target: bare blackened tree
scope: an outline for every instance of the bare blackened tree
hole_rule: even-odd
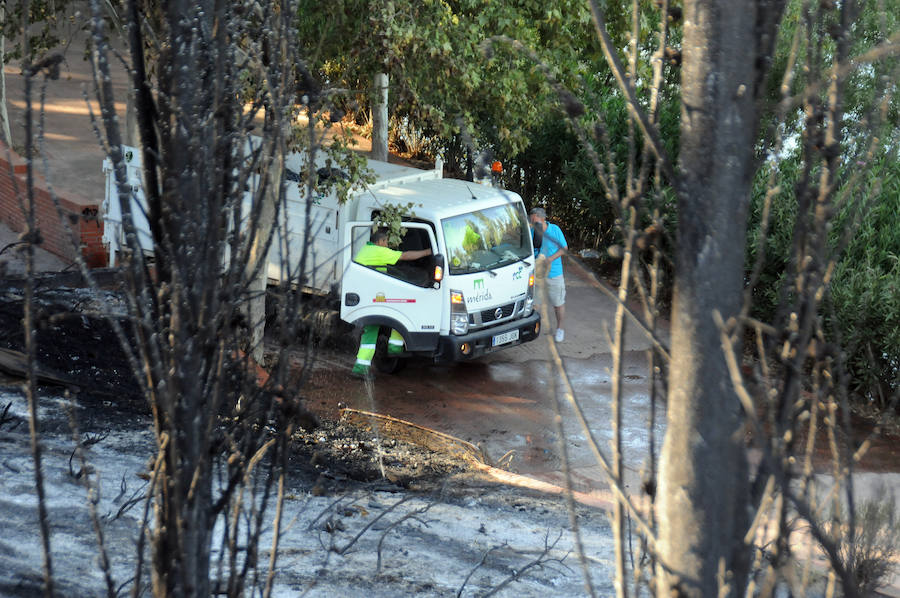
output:
[[[54,594],[54,585],[50,533],[42,466],[42,450],[39,435],[37,374],[36,368],[37,360],[35,313],[34,247],[40,242],[40,234],[37,226],[34,193],[34,167],[31,159],[35,150],[31,139],[33,123],[33,114],[31,102],[31,87],[33,78],[44,70],[45,65],[37,64],[33,65],[27,60],[25,65],[26,115],[25,124],[26,138],[27,176],[25,193],[27,200],[21,204],[26,226],[23,237],[26,242],[25,248],[26,276],[23,325],[25,333],[25,343],[27,366],[27,376],[25,391],[28,402],[31,450],[35,466],[35,485],[38,501],[38,513],[42,544],[44,587],[45,595],[52,598]]]
[[[273,238],[275,217],[285,196],[283,161],[291,139],[300,62],[290,35],[297,12],[291,2],[146,2],[127,1],[124,23],[128,34],[128,62],[143,168],[143,190],[153,243],[152,253],[141,248],[134,223],[135,211],[144,208],[133,199],[109,75],[110,49],[99,2],[92,2],[94,62],[106,149],[114,167],[127,249],[124,265],[132,323],[121,332],[153,414],[158,450],[150,475],[154,523],[149,533],[153,593],[158,596],[207,596],[217,591],[240,596],[248,586],[270,593],[277,549],[278,521],[270,563],[258,563],[264,516],[273,496],[279,513],[284,459],[293,425],[305,412],[298,403],[297,388],[286,380],[288,368],[275,364],[271,378],[261,374],[251,354],[262,356],[262,326],[267,252]],[[225,530],[219,565],[211,568],[212,529],[219,524]],[[283,310],[281,329],[296,333],[295,310]],[[133,595],[141,592],[141,565],[139,561]],[[302,264],[286,285],[303,277]]]

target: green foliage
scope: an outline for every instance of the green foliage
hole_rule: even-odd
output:
[[[828,240],[836,264],[831,278],[830,297],[822,313],[832,339],[844,348],[852,389],[856,395],[881,404],[900,386],[900,296],[898,292],[900,244],[900,196],[896,159],[869,157],[870,147],[896,149],[899,139],[900,103],[894,91],[900,60],[889,53],[881,53],[877,60],[862,60],[848,72],[847,87],[842,99],[843,116],[841,142],[842,167],[833,196],[839,203],[833,215]],[[772,76],[767,80],[760,151],[772,147],[777,132],[786,143],[777,160],[766,158],[756,178],[750,211],[747,259],[748,273],[764,251],[759,281],[753,289],[754,316],[772,322],[780,303],[791,299],[791,285],[784,279],[794,252],[794,229],[797,217],[796,188],[801,179],[806,160],[819,160],[821,156],[802,156],[804,142],[812,148],[826,123],[819,111],[828,100],[828,83],[833,73],[839,28],[831,12],[817,20],[810,5],[794,0],[788,3],[780,29]],[[850,55],[855,58],[872,55],[900,25],[900,0],[887,0],[883,3],[861,3],[852,27]],[[771,180],[778,186],[773,193],[768,233],[760,246],[761,207]],[[804,112],[797,103],[785,114],[783,123],[776,127],[775,108],[783,94],[811,103]],[[810,42],[801,44],[791,64],[791,48],[795,35]],[[793,65],[790,89],[780,87],[789,64]],[[813,167],[809,185],[819,176]]]
[[[606,197],[590,158],[561,115],[553,113],[529,133],[533,143],[506,166],[523,182],[517,186],[515,180],[506,184],[509,188],[520,193],[529,206],[540,205],[546,207],[552,220],[563,228],[570,245],[584,244],[597,246],[614,242],[617,234],[614,224],[615,212]]]
[[[405,219],[416,217],[413,209],[417,204],[410,202],[406,204],[396,204],[390,203],[382,205],[379,211],[375,214],[373,228],[376,229],[383,227],[388,229],[389,233],[388,241],[389,245],[395,247],[399,245],[407,230],[402,228],[402,223]]]
[[[867,182],[860,192],[850,196],[835,219],[833,229],[833,242],[836,246],[849,231],[852,235],[840,261],[835,269],[832,290],[834,313],[831,325],[840,335],[846,354],[854,390],[882,408],[886,407],[891,393],[900,390],[900,165],[895,160],[884,159],[869,172]]]
[[[532,59],[507,43],[490,41],[502,36],[519,41],[559,73],[565,73],[564,81],[573,85],[586,70],[585,56],[598,53],[586,5],[574,0],[565,0],[550,7],[540,1],[489,3],[473,0],[449,3],[435,0],[368,3],[357,0],[345,0],[330,4],[332,10],[322,11],[319,3],[303,0],[299,11],[298,32],[300,41],[310,59],[309,69],[331,85],[347,88],[354,99],[347,104],[366,106],[370,101],[372,75],[386,71],[390,77],[390,111],[393,116],[446,138],[462,133],[475,140],[478,147],[493,146],[500,154],[510,155],[527,146],[526,128],[543,118],[543,108],[551,96],[547,80]]]
[[[835,195],[844,198],[830,228],[829,244],[836,260],[831,282],[831,308],[824,313],[834,341],[839,341],[845,352],[852,391],[884,408],[892,392],[900,388],[900,164],[887,156],[866,170],[865,180],[851,188],[848,181]],[[758,174],[750,211],[747,257],[747,272],[751,270],[760,254],[759,238],[762,206],[771,170],[777,168],[778,191],[773,194],[768,233],[763,241],[764,258],[759,280],[753,290],[755,318],[772,321],[779,306],[793,249],[797,205],[794,190],[802,165],[798,158],[784,159],[776,165],[768,164]],[[855,163],[847,166],[848,173],[864,165]]]
[[[504,162],[508,187],[521,192],[529,204],[546,204],[571,237],[596,246],[614,241],[613,211],[587,154],[559,112],[560,97],[547,75],[578,97],[587,98],[591,108],[583,120],[590,129],[599,115],[606,124],[613,147],[594,141],[604,160],[611,162],[618,173],[626,172],[627,111],[600,51],[587,5],[575,0],[550,5],[535,1],[484,3],[479,0],[366,3],[356,0],[339,0],[326,15],[316,3],[303,0],[298,15],[298,33],[312,72],[327,84],[351,90],[338,104],[355,113],[369,104],[372,75],[385,70],[390,76],[391,141],[421,160],[442,152],[449,171],[461,174],[467,146],[486,151]],[[667,149],[677,154],[678,107],[671,97],[660,104]],[[652,51],[657,43],[656,8],[647,4],[639,42],[642,53]],[[630,12],[622,9],[607,15],[615,44],[626,48],[630,27]],[[638,96],[647,106],[650,89],[639,83]],[[652,74],[646,64],[638,74],[639,81],[650,81]],[[678,69],[669,69],[670,84],[675,83]],[[672,30],[672,43],[677,43],[681,31]],[[624,177],[620,175],[615,183],[624,190]]]
[[[571,125],[561,113],[554,111],[528,132],[531,144],[507,163],[506,185],[521,194],[528,205],[542,205],[548,208],[553,220],[562,226],[571,244],[603,247],[622,242],[615,221],[616,213],[587,150],[582,146]],[[609,181],[621,196],[625,193],[628,153],[628,113],[624,97],[616,91],[610,78],[603,76],[598,65],[598,74],[586,80],[586,88],[594,98],[578,125],[592,131],[591,123],[602,123],[606,131],[606,139],[592,139],[592,148],[602,163]],[[660,104],[659,119],[664,141],[671,156],[678,158],[679,105],[669,93]],[[655,202],[650,208],[659,208],[665,221],[675,221],[674,204],[671,194],[664,194],[660,199],[649,193],[648,202]],[[638,161],[642,159],[643,144],[639,133],[635,132]]]
[[[797,0],[790,0],[781,21],[771,74],[765,83],[766,92],[763,97],[762,135],[766,144],[770,144],[775,131],[771,126],[776,105],[783,98],[781,86],[790,60],[794,37],[810,38],[811,46],[801,43],[793,60],[793,68],[787,97],[799,98],[805,95],[806,86],[813,84],[820,102],[826,100],[836,50],[834,34],[840,29],[832,14],[825,20],[810,23],[806,11],[811,9],[811,5]],[[896,92],[896,82],[900,60],[895,53],[888,52],[871,61],[863,61],[849,72],[843,103],[846,118],[843,123],[845,141],[852,150],[859,149],[873,126],[885,125],[896,130],[900,123],[900,98]],[[900,0],[884,0],[880,2],[859,3],[857,16],[851,30],[851,56],[858,57],[888,43],[888,36],[900,28]],[[798,133],[803,125],[803,113],[799,109],[787,113],[783,134],[787,136]],[[815,48],[815,56],[809,56],[810,47]]]
[[[311,183],[315,193],[324,195],[334,192],[341,203],[345,202],[353,192],[363,189],[375,181],[375,175],[367,166],[367,159],[358,152],[354,151],[355,139],[347,132],[342,129],[331,136],[327,144],[317,146],[316,150],[320,155],[324,154],[324,169],[329,172],[342,172],[337,176],[320,176],[316,170],[311,181],[302,180],[301,184]],[[308,125],[295,123],[292,128],[291,135],[288,141],[288,152],[297,152],[310,155],[310,143]],[[316,129],[318,136],[323,131],[328,131],[332,125],[328,118],[320,115]]]
[[[897,79],[900,66],[900,58],[895,52],[852,71],[845,100],[847,108],[847,136],[852,139],[866,136],[866,130],[874,125],[884,124],[895,132],[900,124],[900,98],[896,92]],[[900,31],[900,0],[883,0],[879,2],[861,3],[859,15],[854,24],[851,51],[853,55],[862,55],[873,49],[886,44],[891,32]],[[883,101],[887,91],[887,102]]]
[[[347,177],[331,177],[324,183],[320,183],[316,186],[320,191],[326,193],[334,191],[341,203],[346,202],[352,192],[363,189],[366,185],[375,182],[375,175],[367,166],[367,161],[365,157],[351,149],[351,138],[347,136],[336,136],[324,150],[327,155],[325,169],[336,168],[346,173]]]
[[[60,45],[62,41],[60,34],[61,24],[65,22],[64,14],[69,5],[65,2],[43,1],[6,3],[4,9],[0,15],[0,34],[14,42],[6,48],[3,58],[4,63],[21,59],[27,56],[30,60],[34,60],[48,50]],[[22,32],[23,17],[30,24],[28,31],[28,44],[23,43]],[[27,6],[28,14],[24,14]]]
[[[32,0],[28,2],[6,2],[0,10],[0,35],[6,38],[3,59],[4,64],[27,57],[29,61],[36,62],[49,51],[64,51],[78,31],[87,30],[86,3],[71,0]],[[119,4],[118,0],[103,0],[101,4],[105,18],[116,30],[121,27],[118,14]],[[22,34],[23,18],[29,23],[27,45]],[[85,44],[84,51],[86,56],[88,50]],[[28,14],[24,14],[27,6]]]
[[[389,135],[390,146],[397,149],[400,154],[414,160],[422,160],[429,161],[439,154],[442,147],[440,138],[435,130],[431,128],[423,127],[423,123],[416,123],[408,116],[396,117],[390,118]]]
[[[799,159],[793,158],[765,164],[758,172],[754,184],[748,217],[748,225],[746,271],[750,273],[759,259],[763,259],[758,282],[753,289],[753,305],[754,315],[761,320],[770,321],[774,319],[793,247],[793,239],[797,208],[794,191],[801,167]],[[766,236],[761,238],[764,200],[773,174],[779,185],[772,194]]]

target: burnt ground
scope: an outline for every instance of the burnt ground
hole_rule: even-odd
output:
[[[151,425],[149,409],[116,334],[107,317],[100,314],[111,306],[124,308],[114,291],[106,291],[99,297],[89,290],[74,288],[59,288],[37,291],[35,312],[37,359],[40,371],[60,381],[46,385],[50,392],[67,391],[77,404],[79,431],[88,434],[101,434],[110,429],[124,430]],[[327,492],[329,487],[352,481],[367,483],[384,480],[384,471],[390,471],[389,480],[401,487],[427,488],[452,475],[465,471],[469,465],[465,460],[400,440],[380,438],[371,428],[339,420],[320,418],[317,427],[307,430],[300,428],[295,434],[291,459],[295,475],[308,479],[316,492]],[[0,347],[24,352],[23,313],[22,293],[8,290],[0,298]],[[19,377],[0,371],[0,386],[12,387],[19,381]],[[68,421],[44,421],[46,429],[63,430],[69,427]],[[127,335],[129,325],[122,319],[121,323]]]
[[[88,419],[81,424],[92,427],[94,423],[91,418],[100,416],[99,426],[126,424],[136,415],[147,413],[147,407],[119,341],[108,319],[109,306],[125,308],[112,291],[102,291],[99,298],[94,292],[80,288],[38,288],[35,294],[36,361],[41,372],[58,381],[42,383],[70,391],[76,397]],[[0,296],[0,348],[25,351],[23,296],[22,291],[7,291]],[[0,372],[8,376],[11,372]]]
[[[466,464],[403,442],[379,438],[355,426],[329,421],[315,430],[301,432],[295,438],[287,482],[274,596],[393,598],[397,596],[483,596],[490,593],[517,598],[584,595],[584,578],[574,553],[567,509],[560,498],[482,480],[467,471]],[[42,388],[43,476],[51,527],[57,597],[66,598],[107,595],[97,562],[98,549],[77,459],[73,462],[73,445],[58,398]],[[20,394],[0,386],[0,518],[0,596],[42,597],[41,553],[26,413]],[[146,469],[154,444],[147,425],[140,429],[92,434],[86,458],[100,499],[95,507],[100,516],[113,580],[130,594],[136,559],[135,542],[142,525],[142,507],[129,505],[146,494]],[[612,538],[605,511],[578,506],[577,513],[582,525],[581,537],[599,595],[611,595]],[[274,509],[268,509],[267,529],[271,531]],[[2,414],[3,403],[13,403],[12,413]],[[268,549],[263,547],[261,558],[268,560]],[[272,545],[267,534],[262,546]]]
[[[392,438],[381,438],[369,430],[342,421],[322,420],[315,430],[301,430],[295,434],[291,461],[295,468],[293,472],[315,477],[310,491],[314,494],[331,494],[348,483],[376,484],[382,487],[392,485],[402,489],[427,492],[439,487],[450,478],[470,471],[470,462]]]
[[[68,390],[80,407],[78,423],[81,430],[88,433],[150,425],[149,408],[133,375],[132,369],[108,318],[125,313],[125,305],[115,290],[94,291],[78,287],[59,287],[48,283],[38,285],[35,295],[37,361],[41,370],[60,381],[55,386],[62,390]],[[319,410],[319,426],[313,430],[299,430],[295,441],[296,463],[312,460],[321,471],[325,463],[343,478],[365,481],[380,479],[386,462],[399,472],[395,477],[406,485],[417,479],[420,485],[466,469],[470,463],[444,451],[434,451],[400,439],[382,440],[369,429],[337,419],[333,409],[329,417]],[[855,437],[869,438],[873,446],[866,460],[867,468],[876,471],[894,471],[898,457],[896,439],[900,433],[900,425],[880,421],[880,430],[873,434],[875,417],[853,416]],[[23,291],[14,284],[0,294],[0,348],[24,351],[23,314]],[[583,260],[594,274],[612,284],[608,260]],[[342,338],[326,342],[327,347],[348,353],[353,339]],[[19,379],[0,368],[0,385],[13,384]],[[119,321],[126,335],[131,329],[122,317]],[[829,455],[822,455],[822,461],[827,462]]]

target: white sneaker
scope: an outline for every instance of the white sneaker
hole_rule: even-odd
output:
[[[565,335],[564,330],[562,329],[557,329],[555,333],[555,342],[559,343],[563,342]]]

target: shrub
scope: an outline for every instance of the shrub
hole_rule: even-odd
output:
[[[900,383],[900,165],[888,158],[872,167],[863,183],[851,191],[840,190],[835,196],[843,198],[830,226],[829,245],[836,260],[831,286],[831,300],[822,313],[832,340],[840,341],[845,353],[852,392],[860,399],[884,408]],[[772,322],[782,297],[784,278],[793,249],[793,237],[797,206],[793,190],[802,164],[795,158],[760,169],[751,204],[746,267],[749,274],[760,252],[759,239],[762,205],[771,168],[778,168],[779,192],[773,197],[768,231],[763,246],[765,254],[759,280],[753,290],[755,317]]]
[[[834,309],[828,325],[839,334],[846,353],[852,388],[855,393],[882,408],[886,407],[892,394],[900,389],[900,164],[886,160],[873,168],[863,193],[850,198],[836,217],[832,231],[832,245],[841,245],[845,231],[853,231],[849,241],[835,269],[832,291]],[[861,209],[858,228],[852,226],[854,215]]]
[[[895,566],[894,560],[898,553],[898,536],[900,536],[900,526],[895,513],[895,496],[887,491],[888,498],[878,499],[863,502],[856,511],[856,524],[855,533],[845,542],[841,543],[840,555],[845,567],[854,580],[862,596],[870,596],[887,583]],[[878,495],[884,495],[884,488]]]

